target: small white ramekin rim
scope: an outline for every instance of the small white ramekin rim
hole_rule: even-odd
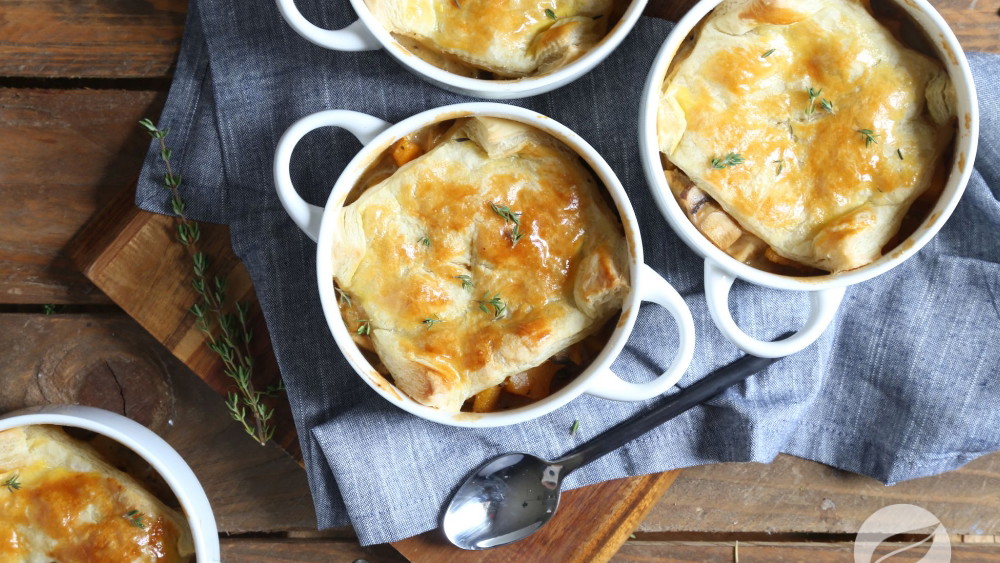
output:
[[[673,386],[683,373],[693,357],[694,327],[690,312],[683,300],[664,279],[643,263],[642,245],[636,217],[625,190],[611,168],[593,147],[569,128],[546,116],[521,107],[489,102],[474,102],[450,105],[425,111],[392,125],[367,115],[337,110],[307,116],[288,129],[277,147],[275,161],[275,182],[283,205],[299,226],[317,242],[317,284],[325,318],[338,347],[359,377],[387,401],[410,413],[433,422],[460,427],[492,427],[519,423],[545,415],[584,393],[617,400],[643,400],[658,395]],[[447,412],[420,404],[392,385],[376,371],[354,342],[341,315],[338,298],[333,285],[335,216],[369,164],[397,140],[425,126],[445,120],[474,115],[503,118],[529,124],[554,136],[580,155],[591,167],[611,196],[622,221],[628,245],[631,290],[626,297],[617,326],[603,350],[589,367],[564,387],[547,397],[524,407],[491,413]],[[346,167],[336,182],[324,208],[307,205],[294,191],[287,169],[292,149],[303,134],[317,126],[345,127],[361,139],[364,146]],[[635,325],[640,303],[644,300],[655,302],[666,308],[678,324],[679,341],[678,350],[669,369],[653,381],[642,384],[625,383],[608,368],[624,346]]]
[[[391,36],[369,9],[364,0],[350,0],[363,28],[353,25],[342,31],[357,35],[365,34],[370,37],[360,37],[350,43],[354,45],[350,50],[370,49],[376,43],[412,73],[441,88],[468,96],[487,99],[517,99],[545,93],[563,86],[585,75],[615,50],[630,32],[643,12],[648,0],[632,0],[620,19],[604,38],[588,51],[567,65],[548,73],[518,79],[498,80],[479,79],[457,75],[435,66],[414,55]],[[336,48],[318,38],[327,34],[305,21],[294,6],[294,0],[277,0],[283,16],[293,29],[311,41],[327,48]]]
[[[151,465],[162,477],[178,500],[191,529],[197,563],[217,563],[221,561],[220,545],[217,527],[212,509],[204,490],[190,467],[166,441],[144,426],[124,416],[99,408],[76,405],[47,405],[21,409],[0,415],[0,431],[31,425],[53,425],[85,429],[115,440],[134,452]]]
[[[816,291],[845,287],[866,281],[899,265],[922,249],[943,226],[957,205],[968,183],[977,151],[979,124],[979,111],[976,90],[970,67],[959,42],[943,17],[925,0],[907,0],[899,5],[923,28],[934,45],[955,86],[957,97],[958,129],[955,144],[955,161],[941,197],[928,216],[912,235],[896,248],[871,264],[851,271],[812,277],[796,277],[765,272],[736,260],[714,245],[690,222],[674,198],[664,177],[657,136],[657,113],[662,86],[669,66],[677,50],[697,24],[723,0],[701,0],[676,24],[655,58],[645,86],[641,104],[639,137],[641,157],[651,191],[662,213],[671,227],[692,250],[735,277],[760,285],[783,290]]]

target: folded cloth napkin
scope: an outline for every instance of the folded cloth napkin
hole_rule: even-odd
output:
[[[278,138],[292,122],[315,111],[334,108],[359,110],[393,122],[435,106],[469,99],[427,85],[401,68],[385,52],[337,53],[311,45],[288,28],[271,0],[193,0],[172,88],[158,125],[169,128],[174,167],[185,177],[182,189],[192,218],[230,224],[234,248],[253,278],[293,409],[320,528],[352,523],[363,544],[394,541],[436,527],[440,508],[456,484],[486,457],[512,449],[554,457],[648,406],[583,397],[541,419],[509,427],[479,430],[453,428],[425,421],[392,406],[368,388],[342,358],[325,325],[315,284],[315,245],[287,218],[274,193],[270,166]],[[950,470],[1000,447],[1000,243],[1000,89],[981,87],[982,138],[972,180],[953,217],[931,244],[899,268],[849,289],[836,321],[816,344],[570,476],[569,487],[616,478],[720,461],[769,461],[782,451],[891,483]],[[702,292],[702,262],[672,233],[654,205],[639,165],[637,137],[639,92],[654,55],[671,25],[645,17],[614,54],[589,75],[553,93],[514,102],[546,114],[576,130],[602,153],[620,177],[638,214],[647,262],[681,291],[693,313],[698,331],[697,353],[681,388],[740,354],[712,326]],[[310,134],[294,155],[293,180],[306,199],[322,206],[340,170],[360,147],[349,133],[328,129]],[[806,296],[738,283],[731,296],[737,322],[759,338],[771,338],[805,322]],[[633,336],[613,369],[638,382],[669,363],[677,337],[673,321],[657,307],[643,307]],[[143,209],[169,213],[157,148],[150,147],[136,199]],[[334,29],[350,23],[353,13],[345,0],[299,0],[300,7],[316,25]],[[972,54],[970,58],[978,84],[991,86],[1000,76],[1000,56]]]

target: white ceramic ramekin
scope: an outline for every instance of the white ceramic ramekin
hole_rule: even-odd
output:
[[[952,213],[967,185],[976,155],[979,120],[977,95],[968,62],[958,41],[940,14],[925,0],[907,0],[898,4],[926,33],[951,77],[957,96],[957,133],[955,141],[955,159],[942,195],[925,220],[911,236],[893,250],[869,265],[841,273],[809,277],[794,277],[765,272],[736,260],[717,247],[692,224],[676,201],[666,181],[661,163],[657,131],[658,106],[667,70],[676,52],[698,23],[719,4],[722,0],[701,0],[681,19],[668,36],[655,59],[644,90],[640,112],[640,152],[649,185],[662,212],[673,229],[688,246],[705,259],[704,274],[706,299],[712,319],[723,335],[747,353],[763,357],[780,357],[794,353],[813,343],[833,320],[848,286],[862,282],[896,267],[921,249],[940,229]],[[810,315],[804,327],[792,337],[776,342],[761,341],[746,334],[736,325],[729,308],[729,291],[737,278],[759,285],[777,289],[809,292],[811,306]]]
[[[191,529],[197,563],[217,563],[221,561],[220,545],[216,523],[210,503],[200,483],[188,465],[172,447],[155,433],[131,419],[109,411],[92,407],[72,405],[54,405],[27,408],[0,415],[0,431],[31,425],[54,425],[85,429],[108,437],[124,445],[145,460],[160,474],[178,500]]]
[[[350,364],[365,382],[386,399],[408,412],[429,420],[454,426],[487,427],[514,424],[541,416],[563,405],[584,392],[608,399],[633,401],[652,398],[672,387],[684,372],[692,359],[695,334],[691,314],[683,300],[666,280],[643,263],[642,244],[634,211],[620,182],[605,160],[587,142],[562,124],[530,110],[498,103],[464,103],[425,111],[394,125],[368,115],[345,110],[330,110],[307,116],[290,127],[278,143],[274,165],[275,188],[290,217],[317,243],[317,279],[323,310],[334,339]],[[608,342],[593,363],[565,387],[546,398],[524,407],[495,413],[448,413],[419,404],[391,385],[367,361],[353,341],[342,319],[333,283],[334,261],[337,255],[333,243],[335,218],[345,199],[369,164],[397,140],[428,125],[445,120],[474,115],[504,118],[529,124],[554,136],[579,154],[592,168],[611,196],[622,221],[629,249],[631,289],[624,302],[622,316]],[[324,209],[308,204],[297,193],[291,182],[289,167],[293,148],[306,133],[324,126],[342,127],[357,137],[364,146],[338,179]],[[652,381],[639,384],[625,382],[610,370],[611,364],[621,351],[633,329],[640,305],[644,300],[659,304],[673,316],[678,325],[679,347],[668,370]]]
[[[444,89],[464,95],[489,99],[515,99],[545,93],[565,85],[584,75],[602,61],[619,45],[632,29],[645,8],[647,0],[633,0],[619,21],[601,41],[586,53],[566,66],[544,75],[505,80],[486,80],[461,76],[441,69],[413,55],[390,35],[368,8],[364,0],[350,0],[360,19],[342,30],[326,30],[312,24],[300,13],[293,0],[277,0],[278,9],[290,26],[307,40],[319,46],[338,51],[363,51],[383,48],[405,68],[427,81]]]

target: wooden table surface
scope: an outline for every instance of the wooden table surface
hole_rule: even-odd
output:
[[[176,60],[187,7],[186,0],[109,1],[105,0],[0,0],[0,239],[0,412],[35,404],[81,402],[125,413],[155,429],[178,449],[201,479],[215,508],[226,561],[396,561],[402,558],[387,545],[361,549],[349,528],[317,532],[304,471],[276,446],[257,447],[227,415],[222,401],[77,271],[63,250],[88,219],[135,178],[149,139],[135,124],[142,117],[158,117]],[[613,561],[849,561],[853,535],[872,512],[888,504],[907,503],[923,506],[939,518],[952,536],[953,561],[1000,561],[1000,454],[995,452],[950,473],[885,487],[870,479],[784,455],[769,464],[725,464],[685,469]],[[933,0],[967,50],[1000,52],[1000,0]],[[692,3],[650,0],[648,14],[674,19]],[[917,561],[923,553],[919,547],[891,560]]]

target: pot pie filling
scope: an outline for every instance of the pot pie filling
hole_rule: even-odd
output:
[[[411,53],[440,68],[460,75],[478,78],[516,78],[543,74],[567,65],[597,44],[611,29],[624,11],[624,3],[618,0],[366,0],[370,10],[385,28]]]
[[[855,269],[878,259],[886,247],[899,242],[900,229],[910,207],[922,208],[939,194],[944,182],[943,163],[954,133],[954,91],[943,66],[937,61],[903,45],[856,0],[726,0],[708,16],[678,53],[665,81],[658,113],[658,137],[668,183],[687,216],[712,243],[741,261],[778,273],[817,274]]]
[[[126,562],[192,562],[194,550],[190,531],[185,519],[148,492],[133,478],[110,465],[88,446],[69,437],[60,428],[36,425],[0,431],[0,563],[70,563],[96,561],[111,563]]]
[[[431,127],[396,143],[359,184],[362,194],[338,212],[334,238],[334,274],[345,321],[361,347],[373,350],[396,386],[417,402],[446,411],[457,411],[474,395],[472,409],[481,412],[504,407],[496,402],[502,390],[530,399],[542,398],[558,386],[557,377],[568,365],[585,366],[599,351],[628,290],[627,246],[621,226],[592,175],[579,156],[551,136],[525,124],[497,118],[471,117]]]

